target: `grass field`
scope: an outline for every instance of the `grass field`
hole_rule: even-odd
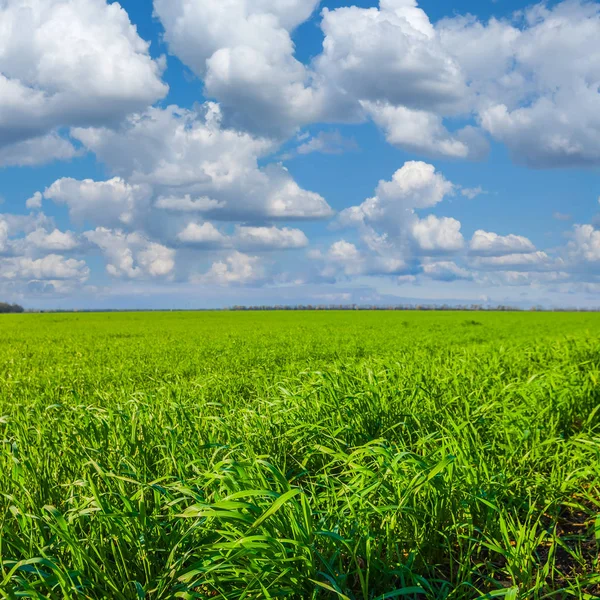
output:
[[[600,314],[355,313],[255,313],[35,315],[0,316],[0,598],[121,599],[226,598],[352,599],[591,598],[600,596]]]

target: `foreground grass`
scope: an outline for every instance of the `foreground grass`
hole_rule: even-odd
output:
[[[378,599],[397,598],[592,598],[600,594],[598,552],[600,541],[600,315],[413,313],[246,314],[51,315],[3,317],[0,326],[0,598],[71,598],[115,599],[219,598]]]

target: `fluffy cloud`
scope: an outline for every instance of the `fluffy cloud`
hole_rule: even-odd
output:
[[[214,263],[208,272],[202,275],[192,277],[192,282],[207,285],[232,286],[258,284],[264,277],[264,270],[258,257],[248,255],[234,250],[232,253],[223,260]]]
[[[429,156],[479,160],[486,154],[488,145],[481,128],[508,146],[517,162],[537,167],[600,165],[598,70],[600,55],[596,41],[600,35],[600,10],[597,3],[574,0],[559,3],[550,8],[542,4],[516,14],[513,19],[482,21],[470,16],[449,18],[433,24],[414,0],[382,0],[377,8],[344,7],[322,11],[323,51],[309,67],[296,61],[290,32],[311,14],[318,2],[300,0],[253,2],[246,0],[217,1],[156,0],[155,9],[164,24],[169,47],[204,80],[207,93],[222,102],[229,122],[248,130],[273,135],[292,132],[298,126],[314,122],[348,122],[372,118],[384,131],[389,142],[410,151]],[[451,131],[447,123],[456,116],[470,124]]]
[[[26,208],[33,210],[40,209],[42,208],[43,196],[41,192],[38,191],[33,194],[33,196],[26,200]]]
[[[464,246],[464,239],[461,233],[461,223],[455,219],[446,217],[438,218],[430,214],[427,218],[415,222],[412,226],[412,234],[421,252],[425,254],[430,253],[446,253],[460,251]]]
[[[416,209],[429,208],[439,203],[446,195],[451,194],[454,190],[453,184],[445,179],[442,174],[436,172],[435,167],[422,162],[413,161],[405,163],[403,167],[394,173],[391,181],[380,181],[375,196],[366,200],[363,204],[344,210],[339,216],[338,221],[341,226],[361,224],[379,224],[391,233],[395,233],[404,230],[406,222]]]
[[[363,102],[362,105],[373,120],[385,133],[387,141],[391,144],[412,152],[426,156],[476,160],[482,159],[487,155],[489,148],[488,142],[478,130],[471,126],[465,127],[454,133],[450,133],[443,124],[443,118],[433,113],[399,106],[369,102]]]
[[[259,227],[237,226],[235,236],[235,243],[240,249],[247,250],[275,250],[298,249],[306,247],[309,243],[305,233],[298,229],[267,227]]]
[[[148,52],[148,44],[139,37],[127,14],[118,3],[107,4],[106,0],[5,0],[0,7],[0,144],[16,148],[16,164],[35,164],[44,160],[69,157],[72,153],[72,146],[53,133],[58,127],[116,122],[132,111],[141,109],[166,95],[167,88],[160,79],[161,65],[152,60]],[[5,162],[9,157],[1,155],[0,160]]]
[[[423,162],[411,161],[395,172],[390,181],[381,180],[376,189],[376,194],[360,205],[348,208],[341,212],[336,222],[339,227],[357,229],[364,247],[362,260],[343,270],[347,275],[350,269],[368,274],[405,274],[410,268],[417,269],[420,257],[429,255],[452,254],[462,249],[464,245],[460,222],[452,218],[429,215],[421,219],[416,212],[434,207],[447,196],[453,194],[457,188],[431,165]],[[334,257],[330,256],[330,263],[335,264]]]
[[[219,246],[224,244],[227,238],[211,223],[207,222],[201,223],[191,222],[177,235],[177,239],[181,242],[185,244],[207,246]]]
[[[319,0],[227,0],[205,0],[198,2],[191,0],[155,0],[154,8],[165,29],[165,37],[170,49],[204,81],[207,95],[219,100],[232,123],[255,132],[277,135],[290,133],[299,125],[313,121],[320,112],[320,94],[311,84],[311,75],[308,69],[294,57],[294,46],[290,34],[293,29],[309,17],[317,5]]]
[[[467,91],[466,82],[459,65],[441,47],[437,35],[426,14],[417,7],[416,1],[381,1],[380,9],[372,8],[364,9],[353,6],[340,8],[332,11],[324,9],[322,27],[325,37],[322,55],[317,58],[317,69],[327,80],[358,100],[384,101],[396,106],[404,106],[411,109],[442,110],[456,111],[464,101]]]
[[[597,40],[600,35],[600,9],[597,3],[571,0],[549,7],[539,4],[519,14],[513,22],[492,20],[487,25],[471,17],[461,17],[445,20],[437,26],[443,46],[461,66],[477,99],[474,106],[478,113],[481,125],[498,140],[506,144],[517,162],[534,167],[580,166],[600,164],[600,96],[598,92],[600,55]]]
[[[538,251],[524,254],[507,254],[500,256],[490,256],[477,258],[472,264],[475,267],[482,270],[491,269],[518,271],[518,270],[531,271],[554,269],[557,267],[546,252]]]
[[[9,280],[43,281],[66,280],[74,280],[79,282],[83,282],[87,280],[89,276],[89,269],[84,261],[73,259],[67,259],[62,256],[54,254],[51,254],[36,260],[25,257],[8,258],[0,260],[0,277]]]
[[[61,137],[56,133],[49,133],[49,134],[24,140],[3,146],[0,141],[0,167],[21,166],[36,166],[56,160],[69,160],[78,154],[72,143]]]
[[[148,185],[130,185],[122,179],[117,177],[108,181],[98,182],[88,179],[81,181],[70,178],[64,178],[56,181],[44,191],[44,198],[50,199],[59,204],[64,204],[68,206],[71,218],[78,223],[88,222],[108,227],[130,225],[143,216],[150,203],[152,191]]]
[[[600,265],[600,231],[589,224],[583,225],[575,225],[573,233],[573,238],[568,245],[568,251],[570,259],[576,263],[582,263],[590,265]]]
[[[175,267],[175,251],[157,243],[152,242],[140,233],[127,234],[119,230],[115,231],[104,228],[98,228],[93,231],[89,231],[83,234],[88,241],[101,249],[107,261],[106,271],[113,277],[134,279],[152,277],[150,278],[166,277],[171,275]]]
[[[475,232],[470,243],[470,254],[478,256],[485,256],[496,257],[507,255],[533,253],[537,250],[534,245],[528,238],[512,234],[505,236],[501,236],[493,232],[487,232],[483,230],[479,230]]]
[[[189,194],[179,197],[175,196],[163,197],[158,198],[155,204],[156,208],[172,212],[189,213],[205,213],[225,208],[225,202],[220,202],[207,197],[192,198]]]
[[[117,130],[106,129],[77,129],[72,134],[131,185],[151,185],[159,198],[155,207],[173,211],[202,213],[209,217],[224,220],[287,219],[322,219],[332,215],[332,209],[319,194],[302,189],[283,166],[274,163],[262,169],[257,163],[276,149],[276,145],[267,139],[254,137],[247,133],[223,127],[220,107],[209,102],[198,112],[185,110],[172,106],[164,110],[151,108],[147,113],[131,117],[126,124]]]
[[[4,252],[7,248],[8,244],[9,228],[7,221],[0,217],[0,253]]]
[[[27,249],[33,248],[40,250],[54,252],[67,252],[76,249],[79,245],[76,235],[69,231],[65,232],[55,229],[50,232],[42,228],[40,228],[28,234],[24,240],[24,244]]]
[[[364,257],[355,245],[344,240],[341,240],[334,243],[327,252],[326,260],[327,264],[321,275],[325,277],[335,277],[340,270],[347,276],[353,276],[362,274],[365,270]]]

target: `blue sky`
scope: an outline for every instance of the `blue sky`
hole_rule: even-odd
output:
[[[577,0],[539,4],[503,0],[478,2],[299,0],[122,0],[7,0],[0,13],[0,139],[0,298],[37,308],[202,308],[246,304],[384,304],[437,302],[600,307],[600,183],[600,3]]]

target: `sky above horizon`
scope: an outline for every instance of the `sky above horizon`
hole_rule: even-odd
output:
[[[600,2],[573,0],[535,4],[514,0],[379,0],[153,0],[0,0],[0,299],[42,309],[220,308],[235,305],[448,303],[587,308],[600,306]]]

